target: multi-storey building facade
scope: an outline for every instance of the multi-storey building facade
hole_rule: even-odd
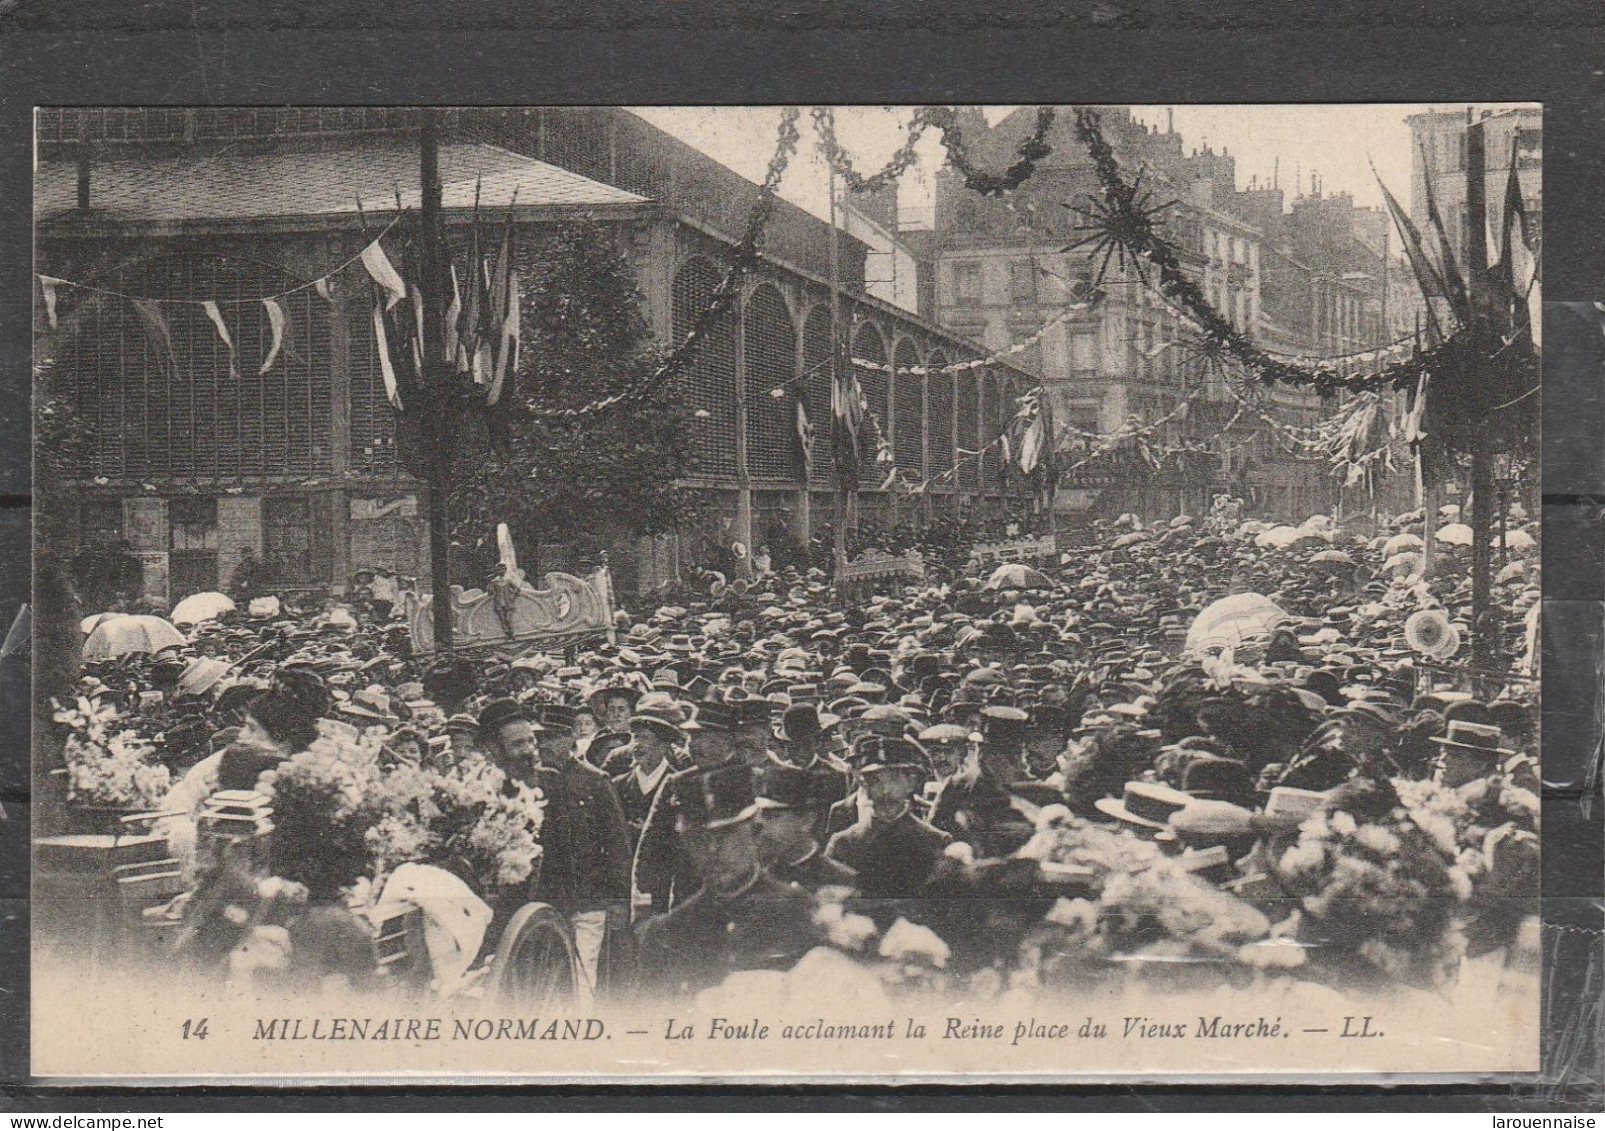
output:
[[[1339,489],[1320,462],[1292,456],[1256,413],[1247,413],[1221,373],[1190,349],[1186,320],[1118,264],[1097,281],[1088,251],[1072,247],[1081,238],[1075,210],[1097,192],[1096,172],[1064,115],[1049,138],[1054,151],[1007,203],[978,198],[947,176],[938,180],[936,223],[929,253],[937,317],[956,331],[995,347],[1030,340],[1023,364],[1039,375],[1066,425],[1061,464],[1071,469],[1062,480],[1057,507],[1066,516],[1135,512],[1152,519],[1206,510],[1214,493],[1228,492],[1247,498],[1260,513],[1292,517],[1332,507]],[[1140,168],[1159,199],[1175,199],[1164,220],[1188,271],[1217,309],[1237,328],[1288,355],[1327,356],[1376,345],[1383,337],[1376,277],[1386,272],[1349,270],[1304,232],[1319,214],[1334,226],[1344,216],[1316,199],[1295,201],[1290,217],[1280,189],[1238,192],[1231,155],[1206,149],[1186,154],[1179,133],[1140,124],[1122,107],[1102,111],[1103,130],[1128,169]],[[977,112],[961,123],[981,160],[1002,165],[1032,126],[1034,113],[1022,110],[989,127]],[[1086,461],[1088,433],[1112,434],[1127,423],[1159,421],[1149,447],[1170,453],[1156,468],[1128,449]],[[1311,393],[1278,389],[1266,394],[1265,412],[1289,424],[1309,425],[1327,411]],[[1075,310],[1097,284],[1099,302],[1088,310]]]

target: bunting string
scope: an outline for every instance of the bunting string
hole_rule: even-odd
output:
[[[383,230],[358,252],[317,278],[270,294],[243,298],[177,299],[133,294],[47,275],[38,275],[44,293],[48,314],[56,308],[56,289],[65,288],[140,303],[182,306],[205,306],[208,302],[220,306],[232,305],[237,306],[280,300],[311,288],[327,300],[330,296],[329,281],[369,255],[404,217],[398,213]]]

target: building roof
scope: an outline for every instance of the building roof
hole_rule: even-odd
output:
[[[365,211],[393,212],[399,190],[403,207],[416,207],[420,199],[417,145],[399,140],[382,139],[355,147],[250,153],[225,150],[210,156],[182,155],[96,161],[90,168],[90,219],[123,223],[178,224],[273,219],[296,219],[356,215],[359,198]],[[482,208],[501,209],[516,198],[518,206],[627,206],[647,203],[643,197],[490,144],[443,144],[438,154],[445,209],[471,209],[478,180]],[[72,161],[41,162],[36,175],[35,220],[45,221],[76,212],[78,175]]]

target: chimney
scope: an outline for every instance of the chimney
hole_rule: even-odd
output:
[[[1173,108],[1167,108],[1167,133],[1174,133],[1174,113]]]

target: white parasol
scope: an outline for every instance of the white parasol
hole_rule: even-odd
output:
[[[1199,653],[1267,639],[1275,628],[1289,619],[1288,614],[1266,596],[1256,593],[1245,593],[1222,598],[1204,608],[1195,619],[1186,636],[1185,652]]]
[[[115,616],[98,624],[85,640],[83,647],[83,656],[86,661],[103,660],[130,653],[154,653],[166,647],[186,644],[187,640],[171,623],[159,617],[146,615]]]
[[[183,599],[172,609],[171,620],[176,625],[190,625],[217,618],[225,613],[234,611],[236,607],[234,602],[221,592],[209,591],[194,594]]]

